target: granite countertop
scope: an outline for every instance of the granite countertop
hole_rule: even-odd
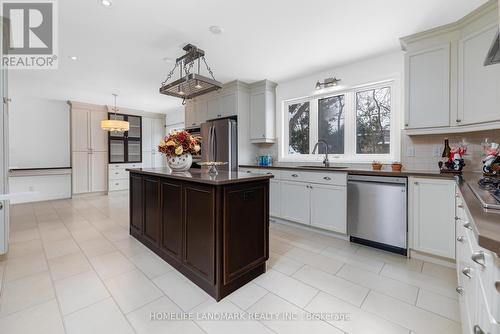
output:
[[[464,173],[462,178],[458,181],[458,185],[466,205],[466,207],[470,215],[473,219],[473,231],[477,239],[480,246],[493,252],[500,254],[500,210],[486,209],[484,208],[468,185],[468,183],[476,182],[482,177],[482,173],[468,172],[470,173]]]
[[[394,172],[390,170],[385,170],[377,171],[370,169],[366,169],[350,167],[333,167],[309,166],[294,166],[276,164],[272,166],[244,165],[240,165],[239,167],[244,168],[278,169],[291,170],[300,170],[338,172],[345,172],[354,175],[368,175],[383,176],[406,177],[411,176],[444,178],[453,179],[455,175],[451,173],[440,173],[438,170],[434,171],[423,171],[403,170],[399,172]]]
[[[219,174],[212,176],[206,170],[198,169],[191,169],[186,172],[173,172],[168,168],[140,168],[136,169],[127,169],[129,172],[138,174],[156,176],[193,182],[214,185],[221,185],[241,183],[246,182],[267,180],[274,177],[271,175],[261,175],[238,172],[219,171]]]

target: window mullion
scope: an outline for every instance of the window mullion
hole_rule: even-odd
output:
[[[318,99],[312,99],[308,102],[310,102],[310,128],[309,137],[310,141],[309,154],[312,154],[313,149],[318,140]]]

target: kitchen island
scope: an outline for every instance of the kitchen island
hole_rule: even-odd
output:
[[[269,180],[273,175],[258,175],[245,173],[220,171],[218,175],[213,176],[199,169],[192,169],[184,173],[173,173],[166,169],[130,169],[130,234],[167,262],[218,301],[245,284],[265,272],[265,264],[269,256]]]

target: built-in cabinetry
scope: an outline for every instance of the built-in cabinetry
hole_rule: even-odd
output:
[[[253,143],[275,143],[275,105],[276,95],[275,97],[276,84],[267,80],[254,83],[250,86],[250,141]]]
[[[453,179],[447,180],[432,178],[423,178],[409,177],[409,245],[411,249],[428,254],[435,255],[451,259],[455,259],[455,190],[456,184]]]
[[[337,172],[318,172],[294,170],[252,169],[244,168],[239,171],[260,174],[271,174],[275,176],[270,182],[270,216],[285,220],[316,227],[343,234],[347,234],[347,173]]]
[[[71,102],[71,133],[72,187],[72,194],[78,194],[96,192],[103,192],[107,190],[107,171],[108,151],[107,132],[103,131],[100,126],[101,121],[107,119],[108,115],[105,108],[102,109],[89,105]]]
[[[132,163],[130,164],[126,163],[124,164],[108,164],[108,181],[109,179],[108,191],[118,191],[125,190],[129,189],[129,173],[126,169],[135,168],[142,168],[142,163]]]
[[[121,132],[115,131],[109,132],[109,163],[142,163],[142,148],[141,144],[142,136],[142,116],[110,113],[109,115],[109,119],[115,119],[129,121],[129,131]]]
[[[165,136],[165,119],[156,118],[150,118],[142,117],[142,134],[143,132],[142,141],[142,166],[145,168],[155,168],[164,167],[166,163],[164,156],[158,152],[158,146],[160,142]]]
[[[473,231],[473,219],[470,214],[461,193],[457,190],[456,213],[456,250],[457,258],[456,265],[458,280],[457,292],[459,296],[459,301],[463,334],[480,333],[496,334],[500,332],[500,260],[497,255],[479,246]]]
[[[452,24],[402,38],[401,42],[405,55],[405,128],[408,135],[419,134],[460,132],[500,128],[500,65],[484,66],[484,62],[494,36],[498,29],[498,14],[496,2],[490,1],[466,17]]]

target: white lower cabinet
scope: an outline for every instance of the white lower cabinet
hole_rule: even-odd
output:
[[[417,178],[410,178],[409,187],[410,226],[412,234],[412,243],[411,248],[415,250],[452,259],[455,259],[455,184],[454,180],[431,179]]]
[[[72,180],[73,194],[79,194],[95,192],[103,192],[107,190],[107,168],[108,152],[72,152]]]
[[[279,180],[271,179],[270,182],[270,212],[270,216],[279,217],[281,214],[280,192],[280,182]]]
[[[346,187],[315,184],[310,184],[310,190],[311,194],[310,199],[310,203],[311,219],[310,224],[321,228],[345,234],[347,233],[347,223],[346,210],[347,204],[346,191]]]
[[[129,173],[126,169],[135,168],[141,168],[144,166],[139,163],[131,163],[127,164],[109,164],[108,169],[109,179],[109,183],[108,187],[109,191],[118,191],[125,190],[129,189]]]
[[[240,169],[240,172],[260,174],[271,174],[275,177],[270,180],[270,216],[281,219],[312,226],[343,234],[347,234],[347,174],[336,172],[315,172],[296,170],[285,170],[254,168]]]
[[[282,180],[281,183],[281,218],[295,222],[305,224],[310,224],[310,191],[308,183]]]
[[[458,195],[456,211],[457,212],[456,231],[456,263],[458,283],[457,290],[459,294],[459,302],[463,334],[474,334],[478,333],[493,334],[500,334],[500,290],[498,286],[500,279],[500,261],[498,255],[479,246],[472,230],[473,220],[469,214],[460,193]]]

